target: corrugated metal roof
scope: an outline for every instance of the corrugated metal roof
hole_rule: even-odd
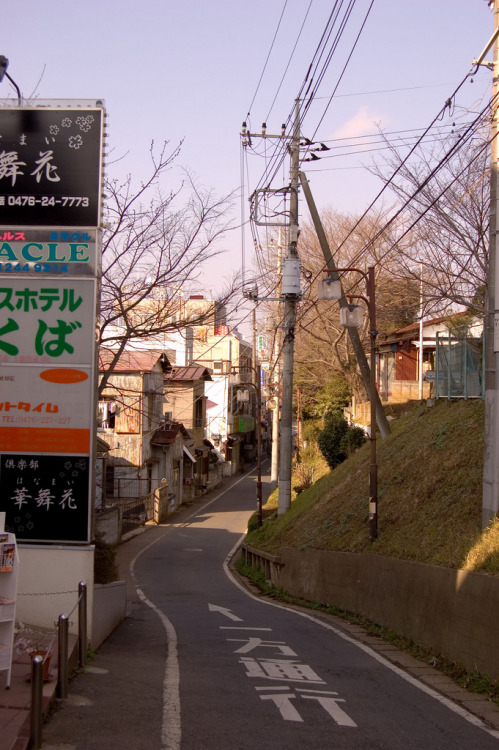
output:
[[[113,372],[130,372],[141,371],[150,372],[158,361],[170,363],[166,354],[163,350],[154,350],[132,351],[126,350],[120,355]],[[99,351],[99,370],[104,371],[108,369],[115,355],[115,351],[108,349],[101,348]]]
[[[208,380],[212,380],[209,370],[205,367],[196,365],[187,366],[174,368],[169,372],[165,374],[165,380],[180,381]]]
[[[171,423],[166,427],[158,429],[152,435],[150,443],[157,446],[171,445],[175,442],[176,436],[180,433],[183,437],[188,438],[187,432],[183,424],[174,422],[176,423]]]
[[[456,318],[466,316],[467,312],[460,312],[427,320],[423,320],[423,328],[433,326],[442,323],[446,323]],[[409,333],[415,330],[419,330],[420,321],[417,321],[401,328],[388,332],[386,335],[390,337],[396,337],[400,334],[405,333]]]

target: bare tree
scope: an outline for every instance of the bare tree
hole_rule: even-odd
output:
[[[295,337],[295,382],[303,389],[304,403],[309,400],[309,411],[314,404],[322,403],[324,394],[330,392],[332,384],[341,391],[341,382],[347,382],[356,398],[361,401],[366,399],[365,388],[347,331],[340,323],[338,302],[317,301],[317,280],[324,277],[324,258],[313,224],[303,222],[300,233],[299,250],[303,274],[302,288],[304,293],[298,309]],[[386,332],[413,322],[418,312],[419,300],[419,287],[412,279],[393,274],[390,261],[395,251],[386,252],[393,242],[393,234],[380,232],[387,222],[384,211],[372,212],[359,222],[355,217],[342,215],[332,209],[322,211],[321,221],[338,268],[355,267],[365,272],[372,264],[376,269],[377,321],[378,330]],[[259,254],[263,285],[267,284],[266,291],[271,293],[276,283],[276,241]],[[365,281],[362,275],[354,271],[341,275],[345,294],[365,295]],[[365,315],[365,323],[360,335],[368,346],[369,340],[368,316]],[[273,318],[275,332],[279,322],[275,310],[269,311]]]
[[[463,306],[477,314],[482,314],[488,262],[488,247],[490,184],[490,165],[489,128],[485,125],[480,128],[460,127],[449,136],[436,138],[429,146],[422,145],[408,162],[404,158],[404,145],[396,146],[386,141],[389,156],[372,169],[394,192],[398,200],[397,209],[401,211],[395,232],[396,236],[393,250],[397,251],[399,266],[416,280],[422,271],[426,308],[442,312],[450,307]]]
[[[200,310],[188,319],[182,292],[201,277],[205,262],[223,251],[219,243],[226,231],[232,228],[231,217],[232,195],[217,197],[212,191],[200,189],[188,172],[178,189],[165,192],[162,186],[180,151],[180,146],[167,153],[165,144],[156,158],[151,145],[152,170],[148,180],[135,189],[131,174],[124,182],[109,180],[105,184],[106,199],[102,251],[101,300],[99,323],[99,345],[113,352],[105,374],[100,381],[100,393],[104,388],[123,350],[172,332],[182,331],[187,324],[198,325],[214,320],[217,306],[226,304],[238,286],[233,279],[212,308]]]

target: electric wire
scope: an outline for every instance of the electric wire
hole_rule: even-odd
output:
[[[311,140],[314,140],[318,130],[324,119],[340,84],[359,41],[369,16],[375,0],[371,0],[363,21],[354,42],[334,89],[329,99],[323,114],[318,123],[312,136]]]
[[[458,140],[442,158],[418,187],[405,201],[402,205],[384,226],[357,255],[353,260],[353,264],[358,261],[361,256],[362,252],[366,251],[393,223],[431,180],[448,162],[453,155],[467,143],[480,126],[483,124],[489,112],[496,105],[497,97],[496,95],[467,129],[465,134]],[[359,226],[360,219],[355,225],[353,230],[347,236],[351,236],[352,232]],[[345,239],[336,250],[339,251],[347,239]],[[393,182],[394,176],[393,174],[389,179],[390,184]],[[399,172],[401,167],[399,166],[394,174]],[[364,218],[367,212],[365,212],[362,218]]]
[[[466,134],[456,143],[451,148],[431,171],[423,182],[407,199],[404,204],[399,210],[358,253],[350,263],[356,264],[369,248],[387,229],[400,214],[417,196],[421,191],[438,173],[448,162],[475,134],[487,118],[489,110],[497,103],[494,98],[482,111],[468,129]],[[491,141],[485,141],[482,147],[474,155],[472,160],[466,164],[456,176],[440,190],[438,194],[411,223],[396,240],[388,248],[381,257],[376,260],[374,265],[380,265],[383,260],[418,223],[444,195],[457,180],[468,170],[471,163],[480,157],[484,150],[489,148]],[[309,305],[301,306],[297,321],[298,323],[316,302],[312,299]],[[315,279],[323,272],[316,273]]]
[[[255,91],[248,110],[247,117],[249,117],[254,102],[257,95],[264,75],[276,40],[286,8],[288,0],[284,0],[284,4],[281,13],[277,27],[268,53]]]
[[[266,118],[266,122],[268,122],[272,111],[285,79],[287,73],[294,55],[306,22],[313,2],[313,0],[310,0],[305,16],[300,29],[283,74],[275,95],[272,102]]]
[[[327,22],[326,27],[323,33],[320,41],[317,47],[306,75],[302,88],[306,83],[309,77],[316,58],[318,54],[322,55],[321,48],[330,37],[334,26],[334,23],[341,8],[344,0],[336,1]],[[273,178],[280,167],[286,155],[287,149],[287,142],[277,144],[274,156],[271,163],[265,171],[257,185],[257,189],[263,184],[270,183]],[[285,122],[286,128],[289,124],[292,117],[292,112]],[[309,82],[312,83],[313,75]],[[269,179],[266,178],[269,174]]]
[[[470,126],[469,131],[464,139],[455,144],[451,148],[431,171],[417,189],[413,191],[390,219],[349,261],[349,265],[353,266],[359,262],[362,257],[387,230],[400,215],[448,162],[452,156],[472,138],[488,115],[490,109],[494,107],[497,101],[495,96]],[[484,150],[489,148],[491,140],[489,138],[468,163],[461,170],[439,193],[424,209],[384,252],[373,265],[381,265],[382,261],[419,222],[428,212],[443,196],[456,181],[464,174],[471,164],[482,154]],[[316,275],[314,281],[323,272],[319,271]],[[358,221],[354,227],[358,228]],[[343,247],[344,240],[339,247]],[[356,282],[353,288],[360,283]]]
[[[351,15],[356,0],[350,0],[341,21],[333,41],[328,49],[325,61],[322,64],[320,71],[318,67],[325,49],[325,43],[331,39],[333,28],[343,4],[343,0],[340,4],[336,3],[330,16],[325,31],[317,48],[301,89],[296,99],[308,98],[300,114],[299,128],[301,129],[305,118],[310,107],[316,96],[317,91],[324,77]],[[360,29],[332,95],[329,99],[320,122],[322,122],[329,107],[335,92],[344,74],[359,40],[375,0],[371,0]],[[270,183],[275,177],[281,163],[285,156],[285,151],[281,148],[275,154],[273,174],[268,167],[258,185],[266,182]],[[293,118],[293,111],[288,116],[285,127],[288,127]],[[309,81],[310,73],[317,55],[320,55]],[[304,94],[303,88],[308,79],[308,85]],[[266,176],[270,175],[269,181]]]
[[[308,110],[315,99],[320,86],[325,76],[331,62],[333,56],[338,47],[339,43],[355,5],[355,0],[351,0],[346,13],[342,20],[340,27],[335,37],[334,42],[329,51],[324,64],[320,73],[317,77],[315,84],[309,95],[310,85],[307,89],[303,96],[304,104],[301,120],[302,124]],[[336,89],[343,75],[350,60],[366,21],[364,21],[353,47],[348,57],[338,82],[333,92],[333,96]],[[371,0],[371,7],[374,0]]]
[[[450,98],[447,99],[446,102],[412,147],[409,152],[383,186],[337,248],[338,253],[349,238],[358,227],[361,222],[393,182],[400,171],[422,142],[431,129],[444,113],[448,107],[448,102],[454,100],[457,94],[464,85],[470,74],[468,73],[457,86]]]
[[[385,183],[383,187],[360,218],[342,241],[340,245],[337,249],[339,251],[348,239],[357,228],[362,220],[367,214],[385,191],[394,181],[397,175],[422,143],[428,144],[438,139],[438,135],[431,141],[426,137],[437,121],[445,114],[446,110],[451,108],[457,94],[468,78],[470,74],[468,74],[457,87],[452,95],[446,102],[438,114],[417,140],[401,163],[390,177]],[[405,208],[414,200],[423,188],[439,171],[457,151],[457,149],[462,147],[469,139],[472,133],[477,131],[473,126],[471,132],[468,128],[467,132],[467,136],[461,135],[449,152],[444,156],[437,166],[433,169],[424,182],[412,195],[408,197],[403,206],[377,234],[377,238],[386,231]],[[280,143],[275,150],[273,165],[267,165],[262,179],[259,184],[263,184],[264,179],[270,185],[271,166],[274,170],[274,177],[283,162],[287,148],[287,143]],[[455,180],[453,180],[447,187],[443,189],[437,197],[412,223],[404,232],[402,238],[410,231],[442,196]],[[341,77],[330,98],[329,97],[327,106],[314,132],[312,139],[313,140],[325,116],[341,80]],[[313,98],[317,99],[316,92],[317,88],[312,90],[313,95],[306,101],[309,107]],[[362,252],[366,252],[376,239],[375,237],[364,247]],[[479,122],[487,107],[479,115],[474,122],[473,125]],[[307,72],[306,80],[308,79],[312,66],[311,64]],[[457,179],[464,172],[466,168],[464,168],[455,179]],[[355,48],[355,45],[351,51],[347,64]],[[291,114],[288,118],[287,126],[291,120]],[[367,16],[369,13],[373,3],[371,2]],[[311,83],[310,81],[307,91],[310,90]],[[307,111],[300,119],[301,123]],[[356,45],[361,32],[360,31],[356,41]],[[395,247],[396,243],[394,243],[391,248]],[[412,140],[416,136],[410,136]],[[331,159],[333,155],[326,157]]]

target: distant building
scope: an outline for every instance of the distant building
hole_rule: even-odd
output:
[[[109,448],[106,457],[105,494],[107,505],[114,500],[134,499],[146,496],[160,487],[168,487],[171,508],[175,507],[182,502],[184,445],[192,445],[192,441],[185,427],[171,419],[165,425],[164,408],[164,373],[172,369],[167,355],[159,350],[146,350],[134,352],[124,351],[119,358],[98,403],[98,437],[106,442]],[[101,373],[105,372],[115,353],[109,350],[100,350],[99,367]]]

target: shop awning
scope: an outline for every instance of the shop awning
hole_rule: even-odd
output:
[[[193,456],[187,448],[186,446],[183,446],[183,450],[187,457],[195,464],[196,462],[196,458],[194,457]]]

